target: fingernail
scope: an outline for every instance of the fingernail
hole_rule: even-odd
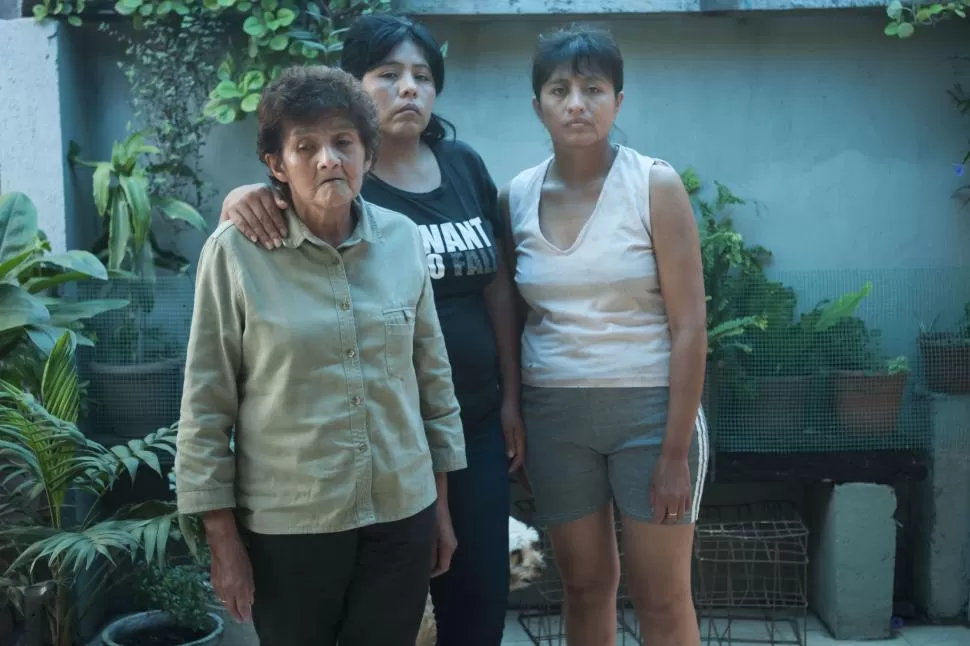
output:
[[[249,238],[252,243],[257,243],[257,238],[254,236],[250,236]]]
[[[516,457],[515,456],[515,452],[513,451],[508,451],[507,453],[507,457],[510,458]]]
[[[267,250],[271,250],[274,248],[272,244],[270,243],[265,243],[264,246]]]
[[[278,248],[282,245],[282,241],[278,238],[274,239],[274,244],[276,248]]]

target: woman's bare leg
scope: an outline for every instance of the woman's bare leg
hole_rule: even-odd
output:
[[[565,618],[568,646],[614,646],[616,639],[616,597],[619,580],[620,565],[614,526],[612,501],[597,511],[578,520],[550,527],[550,536],[556,561],[562,577],[565,595],[563,611]]]
[[[651,524],[623,517],[624,556],[630,590],[640,625],[643,643],[652,646],[700,646],[699,630],[691,592],[691,560],[694,524],[662,525]]]

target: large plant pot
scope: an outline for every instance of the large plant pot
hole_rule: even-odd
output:
[[[110,623],[101,633],[102,646],[217,646],[222,644],[225,629],[224,622],[220,615],[214,612],[207,613],[212,622],[212,629],[206,634],[201,636],[183,628],[176,627],[169,614],[161,611],[148,611],[125,616]]]
[[[970,394],[970,340],[945,333],[920,335],[919,343],[928,389],[934,392],[953,394]]]
[[[183,379],[183,365],[180,359],[169,359],[150,363],[125,365],[94,362],[89,364],[91,418],[93,422],[92,432],[99,436],[118,436],[124,438],[140,438],[162,427],[167,427],[177,420]]]
[[[755,377],[757,393],[754,399],[746,408],[744,415],[744,424],[746,431],[772,434],[804,431],[806,424],[806,408],[811,378],[806,376]]]
[[[891,434],[896,432],[903,393],[908,375],[906,372],[890,374],[869,374],[859,371],[845,371],[834,374],[837,420],[843,432],[857,434]]]

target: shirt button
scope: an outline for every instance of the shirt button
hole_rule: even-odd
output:
[[[349,301],[347,300],[346,300],[341,303],[341,309],[345,310],[345,311],[350,309],[351,305]]]
[[[360,406],[362,401],[360,396],[355,396],[351,399],[351,403],[355,406]]]
[[[346,353],[348,358],[354,358],[356,355],[356,351],[353,349],[349,349]]]
[[[363,442],[358,445],[359,452],[365,452],[367,448],[367,447],[366,443]]]

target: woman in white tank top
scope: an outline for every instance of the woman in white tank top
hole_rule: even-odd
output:
[[[567,640],[571,646],[614,644],[616,633],[615,607],[619,570],[613,519],[613,502],[622,514],[627,572],[644,639],[650,646],[697,646],[699,637],[690,584],[692,538],[707,470],[709,450],[706,424],[700,406],[706,355],[706,307],[697,227],[688,197],[678,174],[666,163],[610,143],[608,137],[623,99],[623,60],[612,37],[603,31],[572,29],[541,39],[533,64],[534,109],[552,138],[555,155],[516,176],[500,196],[508,229],[508,260],[523,301],[522,367],[523,415],[527,431],[527,471],[536,499],[538,522],[548,527],[564,585]]]

